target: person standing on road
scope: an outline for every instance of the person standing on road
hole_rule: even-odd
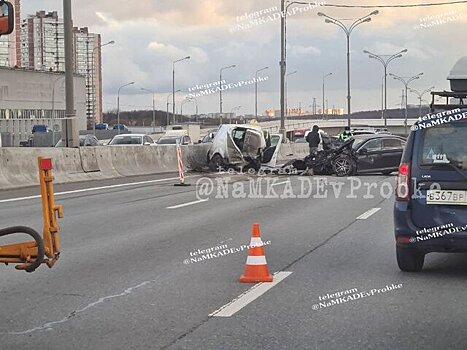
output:
[[[306,141],[308,142],[310,151],[310,155],[314,155],[318,152],[318,147],[321,141],[321,138],[319,132],[319,127],[316,125],[314,125],[311,132],[310,131],[306,137]]]
[[[339,134],[339,140],[344,141],[351,137],[352,135],[350,127],[347,126],[342,133]]]

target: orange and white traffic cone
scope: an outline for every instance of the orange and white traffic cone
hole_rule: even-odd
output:
[[[243,275],[240,278],[240,282],[244,283],[273,282],[273,276],[269,272],[267,263],[264,251],[263,243],[260,236],[260,231],[259,224],[253,224],[252,231],[252,237],[250,242],[250,246],[248,250],[248,255]]]

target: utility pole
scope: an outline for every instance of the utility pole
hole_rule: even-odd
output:
[[[237,66],[235,65],[229,65],[231,66],[223,67],[220,69],[219,78],[219,110],[220,114],[219,115],[219,124],[222,125],[223,113],[223,107],[222,88],[222,80],[223,82],[222,73],[223,71],[229,69],[234,68]]]
[[[419,79],[423,74],[423,72],[411,77],[401,77],[391,73],[388,74],[391,76],[395,79],[401,81],[405,87],[405,123],[404,121],[405,134],[407,137],[408,133],[408,124],[407,126],[408,120],[408,85],[413,81]]]
[[[323,105],[322,112],[323,118],[326,113],[325,110],[325,81],[326,77],[330,76],[334,73],[329,73],[325,75],[324,74],[322,81],[322,91]]]
[[[66,118],[62,124],[62,137],[65,147],[79,147],[79,131],[77,125],[76,112],[74,104],[73,57],[73,32],[71,0],[63,0],[64,31],[65,51],[65,81],[66,103]]]
[[[285,38],[286,33],[285,32],[285,15],[281,17],[281,50],[280,73],[281,71],[280,78],[280,108],[281,112],[280,115],[281,119],[279,133],[283,135],[283,139],[285,143],[286,138],[285,121],[285,86],[286,64],[285,51],[286,47]],[[281,0],[281,14],[286,14],[285,9],[285,0]]]

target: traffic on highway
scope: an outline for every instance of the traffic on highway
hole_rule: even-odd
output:
[[[467,277],[467,57],[458,43],[465,39],[463,28],[467,23],[467,1],[367,0],[321,2],[270,0],[258,2],[142,0],[132,4],[103,1],[44,0],[40,3],[0,0],[0,310],[0,349],[318,349],[408,349],[467,349],[466,321]]]

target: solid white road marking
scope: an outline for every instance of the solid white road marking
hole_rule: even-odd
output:
[[[178,177],[174,177],[172,178],[168,178],[155,180],[151,180],[138,182],[119,184],[99,187],[89,188],[77,190],[68,191],[55,193],[55,196],[87,192],[101,190],[133,186],[148,184],[161,182],[174,180],[178,180]],[[0,204],[2,203],[6,203],[19,201],[32,199],[41,198],[40,194],[35,196],[21,197],[3,200],[0,200]],[[198,177],[201,175],[194,175],[188,177]]]
[[[293,273],[291,272],[282,271],[275,274],[274,277],[273,282],[263,282],[255,285],[237,298],[210,314],[209,317],[230,317],[255,300],[261,296],[265,293],[270,289],[279,283],[287,277]]]
[[[201,199],[196,201],[185,203],[173,206],[167,207],[167,209],[176,209],[180,208],[197,204],[201,203],[206,202],[209,200],[207,199]]]
[[[287,181],[280,182],[280,183],[273,184],[270,186],[276,186],[288,183],[290,182],[288,179]]]
[[[357,216],[357,220],[365,220],[367,219],[374,214],[380,210],[382,208],[372,208],[358,217]]]

